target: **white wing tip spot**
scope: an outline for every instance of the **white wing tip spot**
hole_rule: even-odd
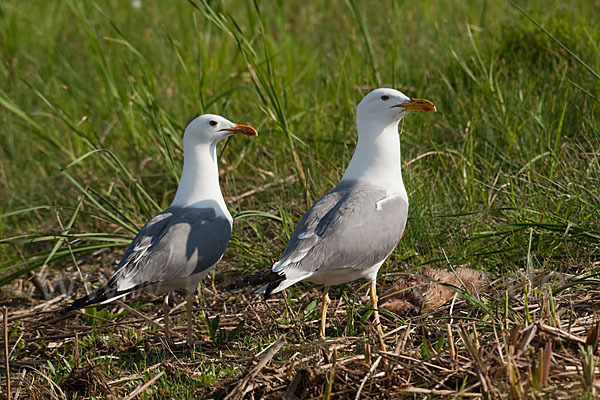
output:
[[[314,236],[314,232],[304,232],[297,236],[297,238],[300,240],[301,240]]]

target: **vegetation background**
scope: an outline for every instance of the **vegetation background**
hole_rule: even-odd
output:
[[[221,148],[222,187],[235,220],[233,236],[225,257],[213,277],[219,288],[236,277],[262,271],[277,260],[296,222],[310,204],[337,183],[351,157],[356,141],[354,109],[364,94],[374,87],[391,87],[434,102],[439,112],[409,115],[401,125],[403,173],[410,200],[410,217],[406,236],[381,272],[387,276],[459,265],[488,272],[494,278],[541,270],[585,277],[591,286],[600,261],[600,2],[596,0],[562,1],[361,1],[357,0],[244,2],[191,0],[187,1],[27,1],[0,0],[0,282],[4,304],[14,313],[53,298],[51,286],[68,279],[82,295],[81,273],[98,278],[85,286],[91,290],[110,274],[122,251],[146,219],[168,206],[175,193],[182,162],[181,139],[184,127],[196,115],[210,112],[256,127],[261,135],[254,140],[228,140]],[[225,376],[234,380],[241,372],[223,359],[221,367],[206,372],[207,379],[160,377],[153,388],[176,396],[213,396]],[[60,382],[74,367],[72,348],[63,348],[38,370]],[[268,333],[241,340],[246,350],[262,350],[280,330],[273,324]],[[113,378],[140,368],[106,361],[98,362],[103,373]],[[111,386],[112,393],[128,393],[145,379],[141,377]],[[23,345],[10,358],[17,363],[38,352]],[[290,298],[301,298],[312,284],[291,290]],[[17,341],[22,324],[11,327],[12,340]],[[211,334],[209,321],[197,327]]]

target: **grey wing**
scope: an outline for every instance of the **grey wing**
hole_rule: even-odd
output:
[[[156,283],[174,279],[183,279],[206,270],[218,262],[226,249],[231,233],[231,225],[225,217],[215,214],[213,209],[171,207],[151,219],[140,231],[129,246],[118,267],[108,284],[119,291],[146,286]]]
[[[326,194],[308,211],[297,226],[279,262],[273,266],[273,271],[283,273],[288,277],[291,270],[295,270],[295,276],[307,275],[321,268],[334,267],[363,268],[371,266],[381,261],[391,253],[401,238],[404,231],[408,210],[408,203],[401,197],[386,197],[385,191],[366,187],[349,185],[339,187]]]
[[[344,192],[334,191],[330,191],[318,200],[306,213],[297,225],[279,261],[273,265],[273,272],[278,272],[290,264],[295,264],[301,261],[306,255],[320,241],[320,237],[317,232],[320,223],[325,219],[329,218],[339,202],[344,200],[347,196]]]

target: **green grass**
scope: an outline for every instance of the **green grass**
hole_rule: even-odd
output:
[[[353,111],[367,89],[377,86],[394,87],[413,97],[428,98],[436,104],[439,113],[409,115],[401,125],[403,173],[410,200],[408,231],[383,273],[421,271],[426,266],[466,265],[499,276],[525,268],[582,273],[600,258],[600,23],[595,0],[572,2],[530,0],[517,5],[507,1],[419,2],[336,0],[328,2],[143,1],[139,10],[126,1],[89,2],[63,1],[28,2],[8,0],[0,2],[0,253],[0,284],[5,296],[13,296],[14,283],[48,263],[55,275],[98,266],[98,250],[124,247],[147,218],[166,207],[173,198],[182,164],[181,139],[184,127],[195,115],[211,112],[257,127],[260,136],[253,140],[231,139],[222,150],[221,167],[229,170],[221,182],[227,199],[259,187],[258,193],[227,204],[236,218],[232,240],[215,279],[225,281],[235,273],[251,273],[267,268],[278,258],[295,224],[308,206],[339,181],[357,143]],[[120,253],[103,253],[107,272]],[[358,332],[359,326],[337,326],[338,331]]]

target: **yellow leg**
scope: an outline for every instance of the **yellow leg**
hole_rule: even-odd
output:
[[[376,290],[376,282],[374,279],[371,283],[370,292],[371,301],[373,309],[373,317],[375,326],[379,339],[380,348],[383,352],[386,350],[385,343],[383,339],[383,331],[379,316],[378,307],[378,300]]]
[[[169,295],[170,294],[167,294],[164,299],[163,306],[163,320],[165,332],[166,339],[168,343],[172,343],[171,339],[170,328],[170,323],[169,318],[170,308],[168,303]]]
[[[322,339],[325,339],[325,329],[326,315],[328,306],[331,302],[331,301],[328,295],[329,286],[325,286],[321,304],[321,320],[319,337]]]
[[[193,331],[193,317],[192,313],[193,309],[194,294],[188,294],[186,300],[186,308],[187,330],[187,336],[186,341],[188,346],[192,346],[194,344]]]

